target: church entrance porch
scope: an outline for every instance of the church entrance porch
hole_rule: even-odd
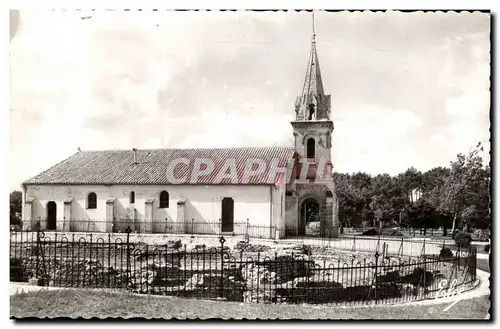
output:
[[[300,209],[299,226],[299,235],[303,235],[318,236],[320,232],[320,204],[316,199],[312,198],[308,198],[302,202]]]

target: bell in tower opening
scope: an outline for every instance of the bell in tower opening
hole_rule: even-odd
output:
[[[309,111],[309,119],[307,120],[313,120],[313,116],[315,112],[315,106],[312,102],[308,107]]]

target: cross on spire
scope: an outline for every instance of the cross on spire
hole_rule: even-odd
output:
[[[315,35],[316,37],[315,28],[314,12],[313,10],[312,15],[312,26],[313,38],[313,42],[315,42]]]

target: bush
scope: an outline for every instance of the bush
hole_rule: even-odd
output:
[[[483,230],[482,233],[481,237],[482,241],[488,242],[491,237],[491,232],[488,230]]]
[[[445,247],[441,249],[440,254],[440,258],[452,258],[453,256],[453,254],[450,248]]]
[[[456,246],[461,247],[469,247],[471,243],[472,239],[471,235],[465,232],[457,232],[454,237],[455,242]]]
[[[404,234],[399,230],[393,230],[390,234],[390,236],[404,236]]]
[[[489,252],[490,250],[490,244],[486,244],[488,245],[485,245],[484,250],[485,252]]]
[[[373,236],[381,234],[379,233],[380,232],[375,229],[376,228],[371,228],[373,229],[370,229],[362,233],[362,235],[369,236]]]
[[[308,256],[311,256],[312,254],[312,249],[310,245],[308,245],[303,244],[300,248],[303,253]]]

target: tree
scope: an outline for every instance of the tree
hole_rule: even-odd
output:
[[[396,179],[397,183],[401,190],[401,199],[402,203],[400,213],[401,223],[403,218],[409,220],[409,208],[411,204],[415,201],[414,198],[413,191],[421,191],[423,186],[423,177],[421,172],[417,170],[413,167],[411,167],[404,172],[398,175]]]
[[[335,186],[337,198],[339,203],[339,217],[340,223],[342,227],[348,227],[352,226],[352,222],[353,216],[355,212],[352,189],[351,179],[349,174],[334,173]]]
[[[409,215],[410,225],[414,228],[424,228],[424,236],[428,228],[438,228],[440,225],[440,218],[438,213],[434,207],[430,203],[424,199],[420,199],[410,205],[409,210]]]
[[[445,212],[439,211],[436,207],[436,217],[440,227],[443,227],[443,236],[447,236],[447,230],[452,227],[453,220],[453,216],[450,214]]]
[[[434,189],[443,187],[446,181],[450,174],[450,168],[440,167],[436,167],[427,171],[422,174],[422,186],[423,196],[425,196],[434,190]]]
[[[451,162],[451,171],[443,187],[442,200],[440,207],[441,211],[450,213],[453,217],[452,230],[453,232],[465,222],[466,224],[471,218],[475,218],[479,216],[489,216],[489,188],[490,176],[488,167],[484,168],[479,152],[483,151],[483,148],[479,142],[474,149],[470,150],[468,155],[458,154],[456,160]]]
[[[335,181],[336,191],[337,197],[339,201],[339,218],[342,225],[345,226],[361,227],[363,221],[370,217],[369,216],[370,185],[371,178],[369,175],[362,173],[358,173],[353,175],[347,174],[334,173],[333,177]]]
[[[392,225],[396,222],[399,222],[400,216],[400,211],[404,205],[404,201],[402,195],[402,190],[398,184],[396,179],[387,174],[382,174],[374,177],[372,181],[372,196],[370,206],[378,226],[381,228],[383,224],[388,225]]]
[[[22,210],[22,192],[18,191],[14,191],[10,193],[10,224],[12,225],[16,225],[20,223],[20,220],[18,214],[21,214]]]
[[[372,177],[368,174],[359,172],[351,175],[351,180],[353,188],[353,197],[354,205],[359,221],[364,224],[370,222],[373,227],[373,214],[370,208],[370,206],[372,195]]]
[[[461,223],[480,228],[487,228],[490,224],[490,198],[489,194],[490,180],[490,170],[488,166],[484,167],[479,152],[483,150],[480,142],[468,155],[458,154],[456,160],[450,163],[450,168],[440,167],[433,168],[423,173],[412,167],[395,177],[387,174],[380,174],[373,177],[366,173],[342,174],[337,173],[333,175],[335,181],[339,203],[339,214],[342,225],[357,226],[361,224],[373,226],[391,225],[398,221],[400,225],[408,225],[414,227],[426,228],[443,227],[443,235],[447,235],[447,228],[456,229]],[[419,191],[419,197],[415,198],[414,191]]]
[[[445,184],[449,177],[451,172],[450,168],[440,167],[436,167],[427,171],[422,174],[422,199],[426,200],[436,211],[438,225],[443,227],[443,236],[447,236],[447,229],[452,227],[452,217],[448,211],[442,207],[445,193]]]
[[[413,167],[411,167],[401,174],[398,177],[399,184],[405,196],[409,202],[414,202],[413,195],[413,190],[422,190],[422,173]]]

